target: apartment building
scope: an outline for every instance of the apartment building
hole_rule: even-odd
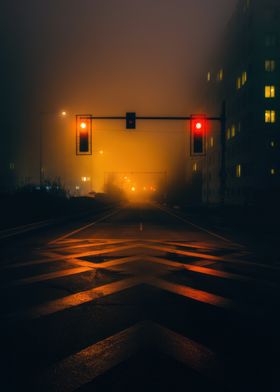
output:
[[[207,137],[206,156],[203,161],[202,176],[202,200],[209,203],[248,204],[259,202],[265,199],[276,198],[280,195],[280,4],[279,0],[240,0],[223,36],[220,46],[209,61],[210,65],[205,72],[204,79],[200,90],[203,94],[202,107],[206,113],[220,113],[224,102],[226,109],[226,119],[225,128],[223,133],[219,123],[211,123]]]

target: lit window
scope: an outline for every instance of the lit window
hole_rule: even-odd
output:
[[[265,123],[275,123],[276,119],[276,112],[273,110],[266,110],[265,113]]]
[[[209,71],[207,74],[207,81],[210,82],[211,80],[211,74]]]
[[[236,177],[239,178],[241,177],[241,173],[242,169],[240,164],[236,165]]]
[[[223,69],[220,69],[217,76],[218,81],[222,81],[223,79]]]
[[[197,172],[198,167],[196,162],[195,164],[194,162],[193,167],[193,172]]]
[[[271,168],[270,173],[271,175],[275,175],[276,173],[276,169],[275,168]]]
[[[9,170],[14,170],[15,168],[15,164],[14,163],[10,163],[9,168],[11,169]]]
[[[242,77],[241,80],[243,86],[247,81],[247,73],[245,70],[242,74]]]
[[[236,81],[236,88],[239,90],[241,87],[241,79],[239,76]]]
[[[235,137],[236,133],[236,130],[235,125],[232,125],[231,132],[231,136],[232,138]]]
[[[275,98],[275,86],[273,85],[269,85],[265,86],[265,98]]]
[[[275,141],[270,141],[270,146],[271,148],[275,148],[276,144]]]
[[[210,139],[210,146],[213,147],[214,145],[214,139],[212,136]]]
[[[231,136],[231,132],[230,127],[227,131],[227,140],[229,140]]]
[[[276,61],[274,60],[265,60],[265,71],[268,72],[274,72],[276,68]]]

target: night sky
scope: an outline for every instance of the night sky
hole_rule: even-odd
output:
[[[218,47],[220,37],[232,13],[237,0],[69,0],[1,0],[1,36],[6,38],[1,40],[2,65],[1,78],[2,138],[6,159],[15,161],[20,157],[31,171],[37,156],[30,156],[30,150],[36,149],[36,135],[38,128],[38,113],[42,111],[53,112],[65,109],[73,115],[79,112],[88,112],[98,115],[120,115],[128,111],[135,111],[141,115],[188,114],[193,110],[192,96],[195,86],[195,81],[202,77],[200,71],[204,68],[211,51]],[[29,154],[25,154],[28,147]]]

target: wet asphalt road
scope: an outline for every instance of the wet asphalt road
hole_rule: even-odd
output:
[[[3,391],[138,391],[149,388],[155,391],[280,391],[279,368],[279,304],[280,267],[255,261],[254,251],[224,237],[222,233],[198,225],[176,212],[150,204],[132,204],[97,217],[88,217],[78,221],[2,241],[0,285],[1,295],[1,343],[2,371],[1,382]]]

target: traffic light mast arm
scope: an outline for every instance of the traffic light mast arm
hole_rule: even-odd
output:
[[[190,116],[136,116],[136,120],[160,120],[179,121],[190,120],[193,118]],[[89,118],[93,120],[125,120],[127,116],[85,116],[85,118]],[[205,117],[206,120],[213,121],[222,121],[222,117],[219,117],[215,116],[213,117]]]

